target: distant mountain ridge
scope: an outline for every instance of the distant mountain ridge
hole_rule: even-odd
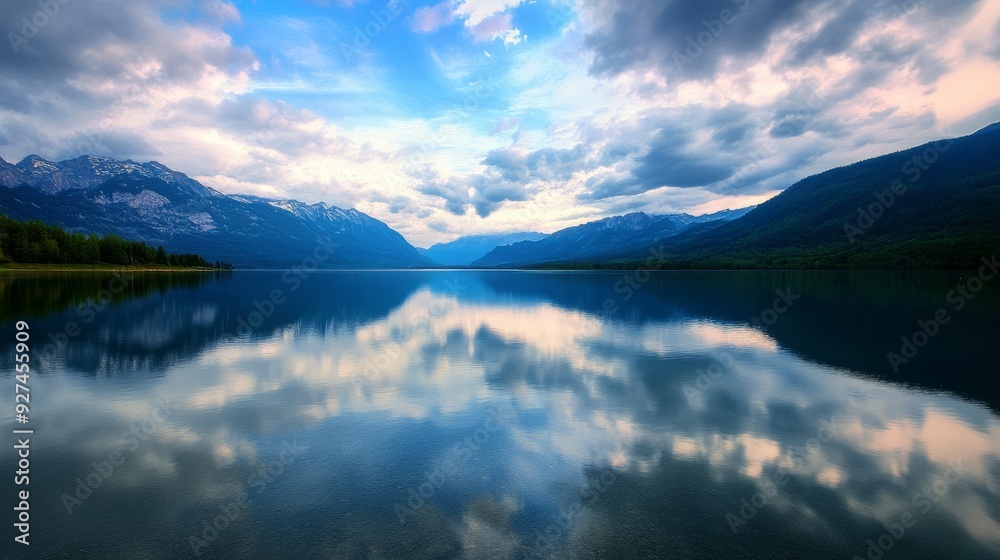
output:
[[[764,203],[714,221],[686,224],[683,217],[652,217],[640,213],[606,219],[557,232],[542,241],[497,248],[474,264],[491,267],[630,266],[648,256],[651,249],[667,256],[666,268],[728,269],[733,268],[762,269],[975,269],[998,252],[1000,239],[1000,123],[995,123],[964,137],[946,139],[839,167],[805,178]]]
[[[429,266],[434,264],[387,225],[355,209],[343,209],[321,203],[311,205],[293,200],[272,200],[252,196],[223,194],[157,162],[140,163],[85,156],[53,163],[33,154],[14,165],[0,159],[0,193],[0,212],[18,220],[38,219],[76,232],[113,233],[175,252],[197,252],[209,260],[229,261],[238,267],[290,267],[313,257],[322,240],[337,245],[331,256],[318,264],[324,268],[407,268]]]
[[[105,157],[82,156],[72,159],[59,162],[52,162],[35,155],[29,155],[16,164],[11,164],[0,158],[0,184],[10,187],[24,185],[32,186],[47,194],[51,194],[73,188],[95,188],[110,179],[126,175],[145,178],[153,178],[161,180],[168,184],[178,185],[193,194],[204,196],[224,196],[220,192],[203,185],[184,174],[172,170],[158,162],[137,163],[131,160],[121,161]]]
[[[1000,243],[1000,122],[967,136],[942,140],[833,169],[801,180],[759,206],[695,217],[685,213],[655,216],[640,212],[610,217],[544,235],[531,233],[467,237],[419,251],[389,226],[357,210],[242,195],[225,195],[157,162],[142,163],[84,156],[57,163],[32,155],[13,165],[0,158],[0,212],[18,220],[38,219],[76,232],[113,233],[175,252],[199,253],[209,260],[229,261],[240,267],[289,267],[310,258],[322,239],[338,245],[333,257],[319,266],[335,268],[407,268],[462,264],[458,260],[437,264],[426,255],[438,252],[440,260],[475,258],[470,266],[501,267],[580,265],[615,262],[621,264],[646,257],[651,247],[667,254],[669,268],[968,268],[995,254]]]
[[[513,233],[464,236],[450,242],[436,244],[426,249],[417,249],[424,255],[443,266],[467,266],[478,260],[497,247],[523,241],[535,241],[545,238],[546,234],[535,232],[517,232]]]
[[[729,268],[834,269],[839,268],[976,269],[1000,249],[1000,125],[996,123],[967,136],[941,140],[837,168],[801,180],[740,218],[706,231],[690,231],[657,241],[656,246],[670,255],[670,266],[677,268]],[[635,251],[622,251],[608,260],[641,259],[648,247]]]
[[[697,225],[728,221],[741,217],[754,207],[735,210],[726,210],[707,215],[674,214],[653,216],[640,212],[610,217],[557,231],[538,241],[527,241],[498,247],[473,263],[477,266],[496,267],[514,267],[548,262],[598,260],[627,251],[640,249],[659,239],[675,235]]]

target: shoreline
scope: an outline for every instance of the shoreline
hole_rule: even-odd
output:
[[[8,263],[0,265],[0,271],[67,272],[92,271],[99,272],[212,272],[223,269],[196,267],[176,267],[160,266],[154,267],[93,264],[38,264]]]

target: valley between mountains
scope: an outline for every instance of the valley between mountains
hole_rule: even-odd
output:
[[[967,268],[1000,248],[1000,125],[993,125],[966,137],[943,140],[831,170],[805,179],[758,206],[696,216],[687,214],[649,215],[643,212],[607,217],[550,233],[526,232],[466,236],[424,249],[415,247],[386,224],[362,212],[319,203],[224,194],[158,162],[143,163],[88,156],[53,163],[33,154],[14,164],[0,159],[0,213],[17,220],[38,220],[80,233],[114,234],[179,253],[195,253],[243,268],[279,268],[292,266],[312,256],[319,244],[336,247],[331,257],[319,265],[324,268],[392,268],[483,267],[487,268],[624,266],[644,259],[652,247],[669,256],[665,268],[861,269],[866,268]]]

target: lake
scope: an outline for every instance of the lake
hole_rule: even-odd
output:
[[[1000,392],[997,388],[1000,286],[959,273],[849,272],[555,272],[445,271],[162,273],[0,273],[0,318],[7,402],[1,416],[8,434],[0,462],[8,482],[4,497],[8,528],[16,521],[14,429],[30,428],[30,549],[5,538],[3,555],[18,558],[335,558],[339,559],[698,558],[986,559],[1000,557]],[[30,421],[15,423],[13,400],[16,320],[30,324]]]

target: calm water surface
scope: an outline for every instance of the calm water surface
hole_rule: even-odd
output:
[[[304,278],[281,272],[237,272],[225,275],[133,274],[111,283],[109,273],[0,274],[3,382],[12,396],[15,320],[31,324],[31,555],[13,541],[14,485],[9,477],[3,497],[8,534],[0,551],[11,558],[343,558],[347,559],[696,558],[988,559],[1000,557],[1000,397],[996,385],[1000,288],[989,283],[959,310],[947,294],[968,275],[883,273],[662,273],[628,283],[623,273],[433,271],[429,272],[322,272]],[[895,372],[886,358],[941,308],[950,318]],[[0,466],[8,475],[15,471],[13,402],[0,410],[7,441]]]

